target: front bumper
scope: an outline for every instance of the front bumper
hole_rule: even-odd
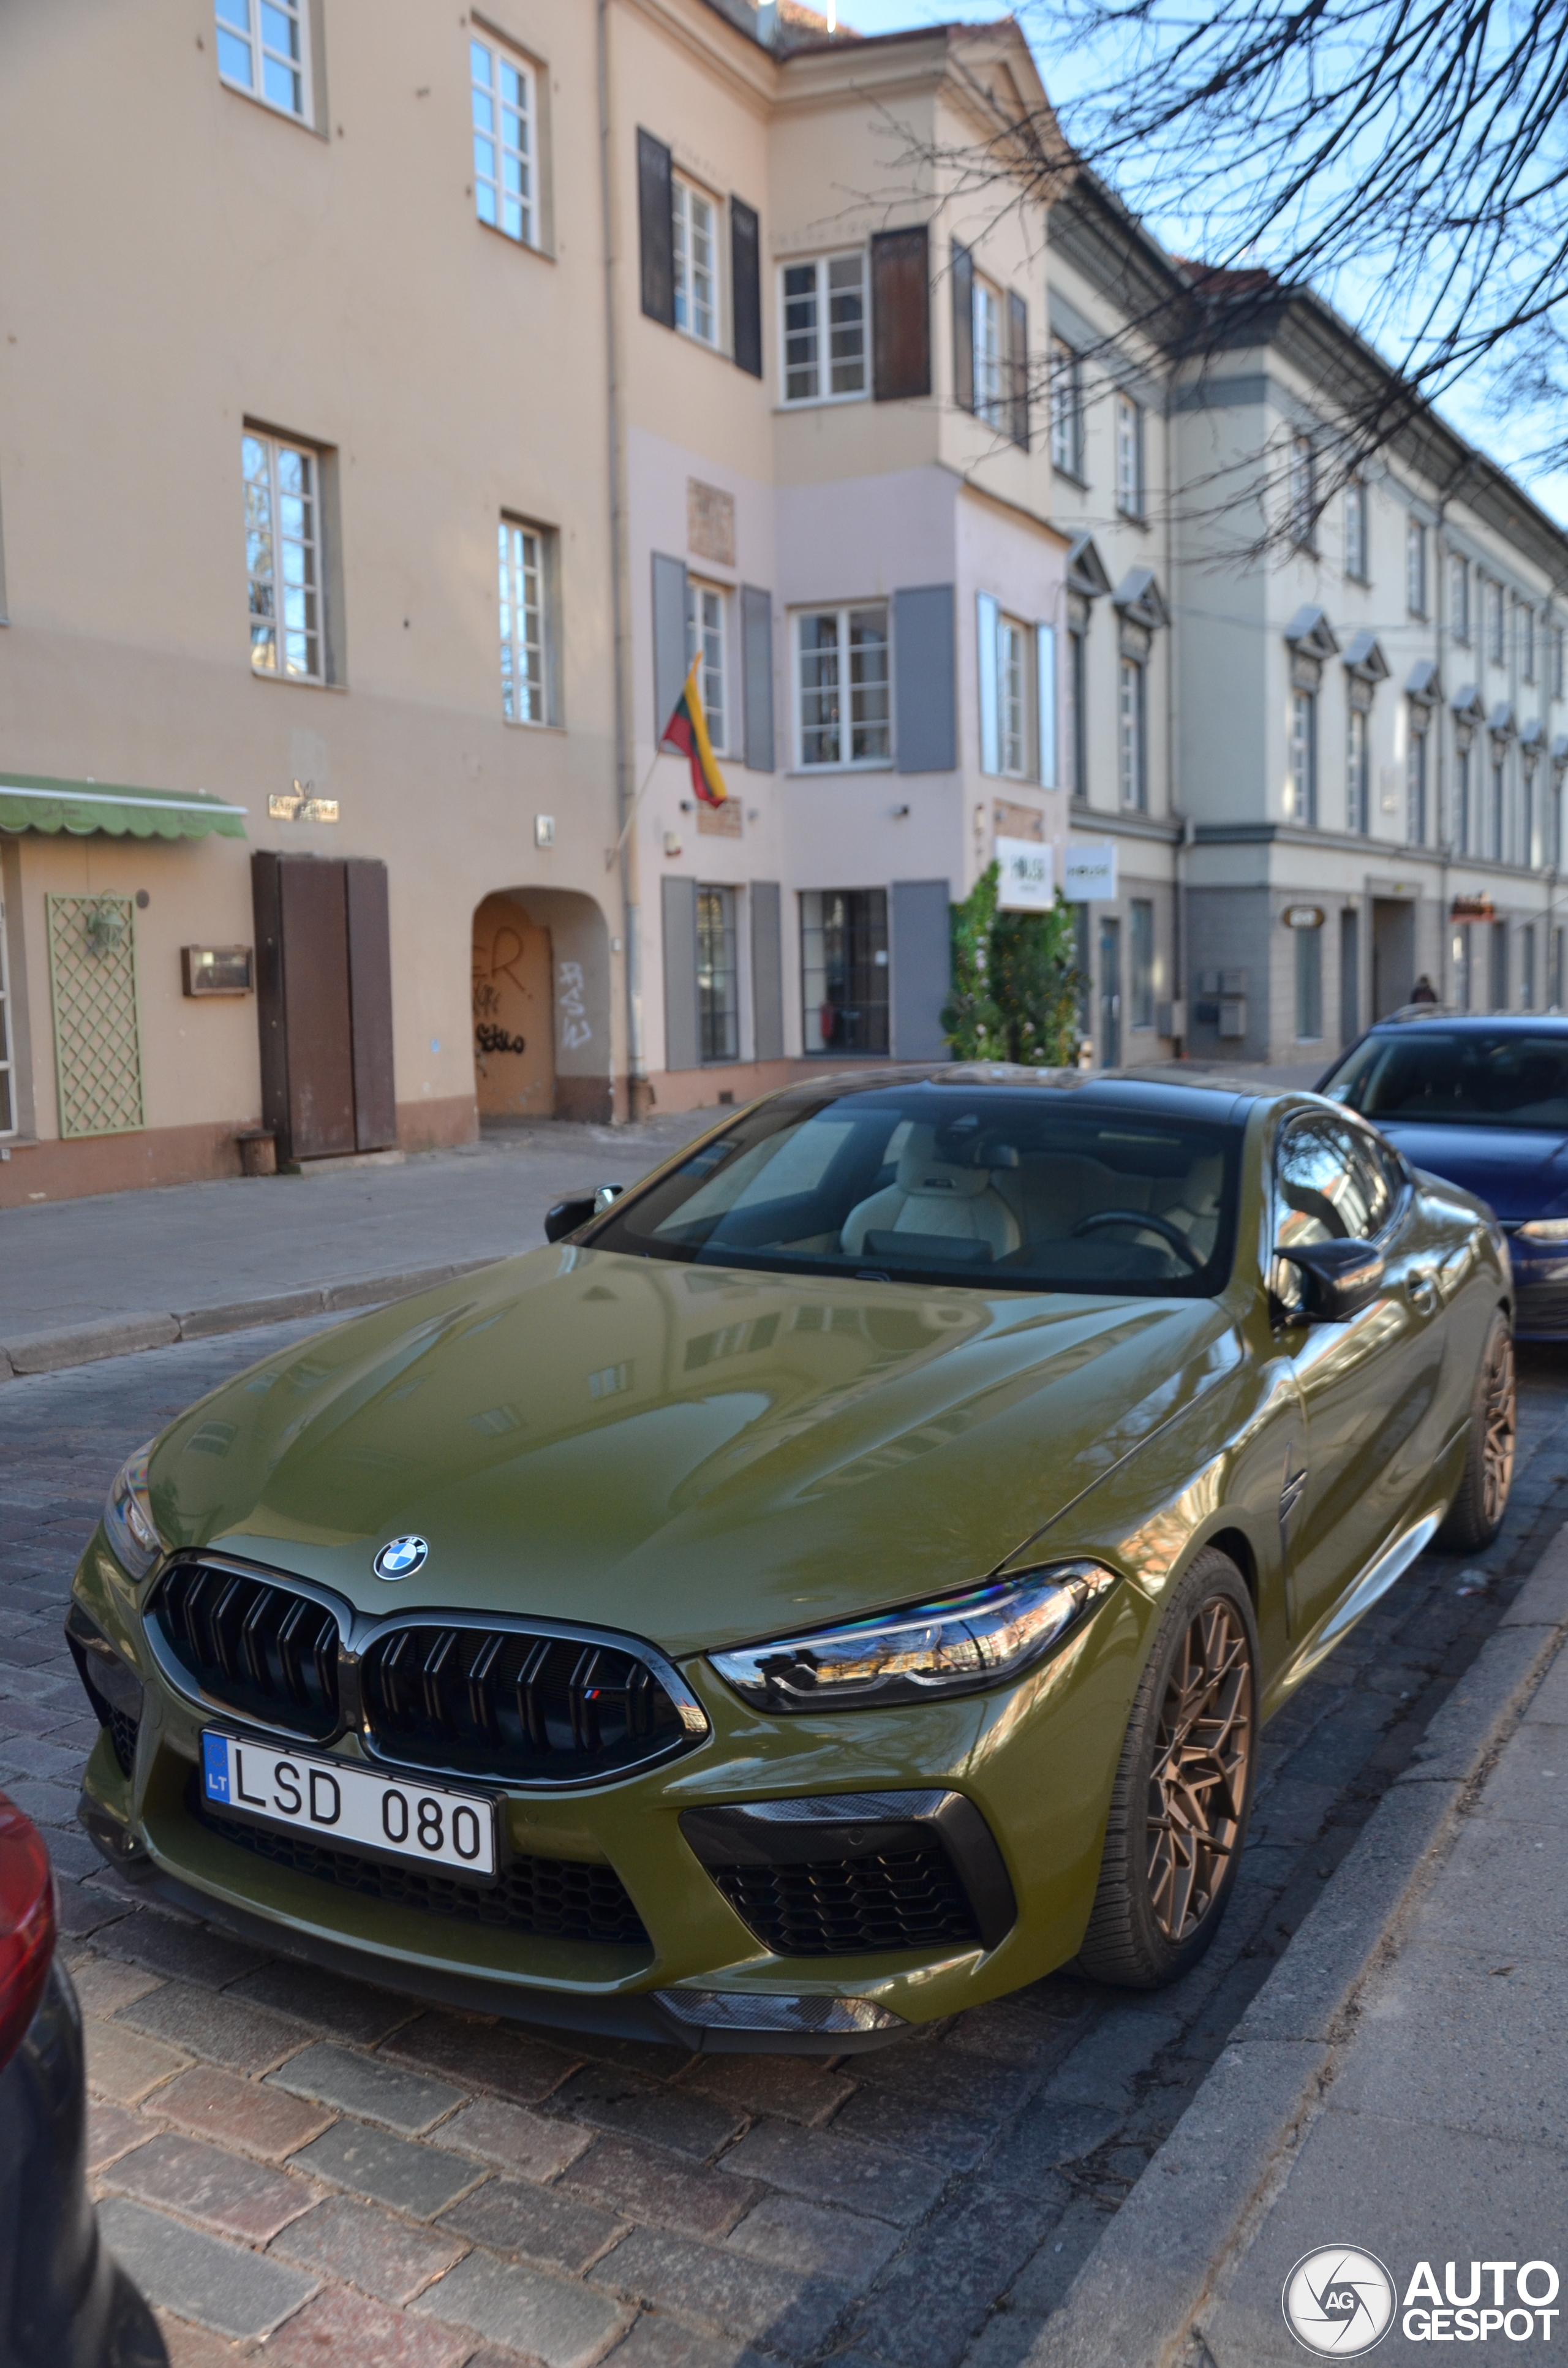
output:
[[[1545,1341],[1568,1339],[1568,1258],[1562,1245],[1531,1245],[1516,1231],[1510,1235],[1508,1243],[1516,1296],[1515,1333],[1517,1339]]]
[[[136,1611],[137,1593],[97,1536],[77,1571],[75,1621],[88,1620],[130,1668],[140,1715],[107,1725],[86,1769],[83,1822],[126,1873],[183,1907],[218,1918],[256,1941],[414,1995],[546,2026],[589,2030],[710,2051],[841,2054],[882,2044],[920,2024],[1036,1980],[1075,1953],[1092,1905],[1112,1776],[1143,1650],[1150,1605],[1123,1586],[1058,1654],[1006,1692],[871,1712],[760,1718],[697,1659],[681,1668],[711,1724],[709,1738],[682,1759],[588,1791],[500,1793],[503,1845],[516,1861],[613,1869],[634,1910],[641,1939],[598,1940],[508,1929],[371,1895],[237,1845],[202,1814],[194,1782],[203,1724],[236,1725],[233,1712],[203,1709],[174,1690],[152,1656]],[[947,1939],[891,1948],[791,1946],[790,1897],[811,1888],[835,1824],[850,1828],[841,1857],[899,1857],[892,1844],[924,1820],[971,1909]],[[734,1870],[759,1866],[769,1907]],[[327,1748],[350,1760],[361,1755],[352,1734]],[[104,1700],[103,1666],[89,1663]]]

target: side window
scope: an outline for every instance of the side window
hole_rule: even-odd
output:
[[[1276,1244],[1283,1250],[1338,1240],[1371,1238],[1387,1224],[1394,1197],[1374,1145],[1333,1117],[1313,1115],[1292,1121],[1280,1136],[1276,1154],[1278,1212]]]

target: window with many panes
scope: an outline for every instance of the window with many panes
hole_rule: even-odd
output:
[[[1346,822],[1349,831],[1365,833],[1369,828],[1369,717],[1363,711],[1353,707],[1349,710],[1347,723],[1346,777]]]
[[[1052,465],[1074,476],[1083,475],[1084,417],[1083,367],[1081,356],[1063,340],[1056,337],[1051,341],[1050,369],[1051,445]]]
[[[1427,537],[1426,526],[1413,518],[1407,521],[1406,546],[1407,580],[1406,586],[1407,609],[1411,615],[1425,616],[1427,609]]]
[[[1520,603],[1517,609],[1519,665],[1521,677],[1524,682],[1533,684],[1536,678],[1536,612],[1529,603]]]
[[[887,609],[881,605],[801,612],[796,618],[798,761],[802,768],[883,765],[891,760],[890,655]]]
[[[1292,541],[1305,551],[1314,548],[1316,521],[1315,454],[1311,437],[1303,433],[1293,433],[1290,441],[1288,494],[1290,531]]]
[[[974,279],[972,298],[974,413],[993,427],[1006,425],[1004,381],[1005,345],[1003,324],[1003,299],[999,289],[977,274]]]
[[[312,120],[312,108],[308,0],[215,0],[215,29],[221,79],[301,122]]]
[[[1472,751],[1469,746],[1457,747],[1455,754],[1455,845],[1460,855],[1474,852],[1475,823],[1471,785],[1472,768]]]
[[[1345,493],[1345,572],[1347,577],[1361,582],[1367,581],[1369,575],[1368,513],[1368,489],[1363,482],[1356,478],[1346,485]]]
[[[699,885],[697,894],[698,979],[700,1056],[703,1062],[733,1062],[739,1056],[739,990],[735,891],[726,886]]]
[[[1489,582],[1486,586],[1487,629],[1488,655],[1493,664],[1502,666],[1506,660],[1505,592],[1501,583]]]
[[[1143,416],[1142,407],[1131,396],[1118,394],[1115,410],[1116,463],[1116,493],[1119,511],[1131,518],[1142,518],[1144,508],[1144,472]]]
[[[701,342],[717,347],[721,336],[718,252],[718,214],[714,201],[692,184],[676,176],[673,188],[675,326]]]
[[[688,577],[687,586],[686,649],[687,667],[700,656],[699,688],[710,743],[717,753],[729,750],[729,710],[728,597],[722,588]]]
[[[304,446],[249,429],[242,440],[245,513],[251,666],[255,671],[305,680],[324,680],[320,508],[320,455]]]
[[[504,718],[510,722],[539,724],[551,722],[551,544],[546,529],[504,518],[498,531],[500,656]]]
[[[995,651],[996,723],[996,767],[1000,774],[1022,780],[1029,774],[1030,740],[1029,719],[1030,657],[1034,636],[1025,623],[1004,616],[997,622]]]
[[[471,38],[471,96],[473,145],[474,199],[478,219],[520,244],[539,245],[534,84],[529,67],[492,42]]]
[[[1450,562],[1450,620],[1452,632],[1457,641],[1468,643],[1471,637],[1471,572],[1469,563],[1462,555],[1454,554]]]
[[[1291,693],[1289,799],[1290,817],[1300,824],[1313,825],[1317,819],[1317,737],[1316,694],[1308,689],[1298,689]]]
[[[869,391],[867,255],[863,249],[785,265],[781,269],[782,339],[785,403],[790,404],[840,400],[865,395]]]
[[[1119,661],[1119,695],[1118,720],[1120,796],[1123,805],[1142,811],[1147,807],[1146,738],[1146,668],[1139,659],[1123,655]]]
[[[1411,845],[1425,845],[1427,833],[1427,742],[1426,731],[1412,728],[1406,757],[1406,834]]]
[[[885,1053],[889,1048],[889,962],[886,890],[805,891],[801,896],[803,1050],[808,1053]]]
[[[1561,624],[1551,627],[1551,696],[1559,700],[1568,696],[1568,637]]]

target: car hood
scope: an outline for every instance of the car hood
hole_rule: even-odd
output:
[[[1485,1201],[1501,1222],[1515,1223],[1543,1214],[1568,1190],[1568,1140],[1557,1133],[1473,1125],[1412,1124],[1380,1120],[1375,1122],[1413,1165],[1457,1184]]]
[[[1221,1302],[1024,1295],[715,1270],[557,1246],[483,1271],[278,1354],[202,1402],[163,1436],[151,1463],[154,1512],[170,1545],[218,1547],[333,1586],[363,1611],[488,1609],[600,1624],[644,1634],[676,1655],[915,1599],[982,1577],[1240,1361],[1240,1342]],[[389,1538],[412,1531],[429,1542],[426,1566],[401,1587],[372,1576],[371,1555]]]

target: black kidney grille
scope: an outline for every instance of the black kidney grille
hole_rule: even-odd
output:
[[[400,1628],[372,1642],[364,1656],[360,1679],[366,1732],[383,1758],[478,1775],[560,1782],[601,1777],[634,1767],[701,1739],[688,1736],[673,1700],[653,1670],[637,1656],[617,1648],[573,1640],[471,1627],[423,1625]]]
[[[976,1942],[981,1940],[973,1910],[939,1841],[897,1854],[768,1866],[735,1864],[708,1870],[747,1927],[777,1954],[808,1956],[873,1952]]]
[[[228,1842],[301,1874],[408,1909],[537,1936],[649,1948],[648,1935],[615,1870],[607,1864],[532,1858],[511,1861],[494,1886],[480,1886],[418,1865],[403,1866],[319,1847],[290,1832],[258,1827],[215,1814],[209,1804],[196,1804],[200,1821]]]
[[[172,1656],[206,1695],[243,1714],[312,1737],[328,1737],[338,1728],[337,1625],[330,1611],[312,1599],[254,1576],[200,1563],[175,1564],[162,1581],[148,1615]]]

